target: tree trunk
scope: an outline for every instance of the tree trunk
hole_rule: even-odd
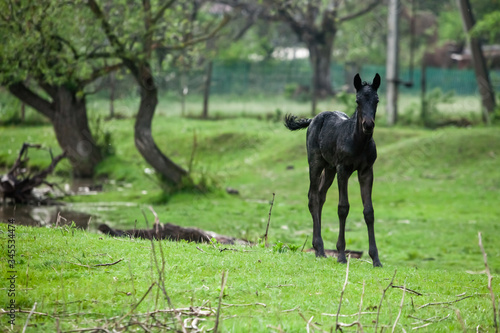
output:
[[[110,93],[109,91],[110,105],[110,109],[109,118],[112,119],[115,117],[115,110],[114,105],[116,89],[116,76],[114,72],[111,72],[109,76],[109,81],[110,87],[109,85]]]
[[[9,86],[10,92],[22,101],[44,115],[48,117],[53,125],[56,138],[62,150],[67,152],[68,158],[72,166],[74,176],[78,178],[85,178],[93,176],[95,166],[102,160],[102,155],[93,138],[89,128],[86,110],[86,102],[84,98],[77,98],[75,90],[62,86],[45,86],[44,88],[52,98],[52,102],[49,102],[32,91],[22,83],[17,83]]]
[[[386,89],[387,105],[387,124],[391,126],[395,125],[397,121],[398,111],[398,100],[399,68],[399,30],[398,32],[400,10],[399,5],[399,0],[390,0],[389,3],[388,22],[387,43],[386,71],[387,91]]]
[[[214,61],[210,60],[207,65],[205,80],[204,85],[203,105],[202,118],[207,120],[208,116],[208,108],[210,92],[210,87],[212,79],[213,62]]]
[[[322,35],[319,41],[317,36],[315,39],[306,42],[309,52],[309,58],[313,72],[311,86],[312,84],[312,115],[314,116],[316,112],[316,103],[317,99],[325,98],[334,94],[331,81],[331,69],[330,69],[334,35],[332,34],[325,34],[326,36]]]
[[[76,178],[87,178],[93,176],[95,166],[102,160],[101,152],[91,134],[88,122],[85,98],[77,98],[75,93],[64,87],[57,87],[57,98],[55,102],[55,116],[52,121],[57,139],[62,149],[67,152],[69,160],[73,168],[73,173]]]
[[[148,66],[144,65],[139,70],[137,79],[140,86],[141,99],[138,113],[136,117],[135,128],[135,144],[138,150],[144,158],[155,170],[159,174],[170,184],[176,186],[182,185],[183,178],[188,175],[188,172],[176,164],[163,154],[156,144],[153,138],[151,129],[152,121],[158,101],[157,92],[157,88]]]
[[[316,96],[320,98],[324,98],[333,94],[334,93],[331,82],[331,72],[330,67],[331,63],[332,43],[328,42],[325,44],[321,44],[309,45],[308,49],[310,53],[310,60],[313,72],[312,83],[312,89]]]
[[[496,104],[495,100],[495,96],[488,73],[485,59],[483,54],[480,39],[472,37],[469,42],[472,56],[472,60],[478,86],[481,97],[483,108],[482,116],[485,123],[489,123],[490,115],[494,113]],[[471,30],[475,23],[475,21],[469,0],[457,0],[462,16],[463,25],[466,35]]]

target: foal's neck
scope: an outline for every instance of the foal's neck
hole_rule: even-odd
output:
[[[373,134],[365,134],[363,130],[361,121],[357,107],[356,110],[353,116],[355,126],[354,127],[354,131],[352,135],[356,142],[359,142],[364,144],[368,142],[372,138]]]

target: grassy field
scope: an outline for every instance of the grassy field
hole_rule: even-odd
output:
[[[197,317],[199,328],[212,329],[218,316],[221,321],[219,330],[229,332],[326,330],[335,329],[339,304],[341,308],[339,322],[350,323],[359,320],[365,331],[388,330],[396,323],[396,331],[417,329],[425,332],[494,331],[492,306],[485,274],[473,274],[485,270],[477,232],[481,232],[493,278],[493,291],[499,295],[500,256],[498,195],[500,188],[500,132],[497,127],[447,128],[433,131],[409,127],[388,128],[378,125],[375,132],[379,158],[375,165],[374,203],[378,246],[384,269],[373,269],[366,253],[368,245],[356,175],[350,179],[349,192],[351,204],[346,240],[348,249],[365,251],[364,259],[350,261],[348,281],[340,303],[347,267],[331,259],[317,260],[313,254],[296,251],[305,243],[310,248],[312,225],[307,207],[308,170],[305,152],[305,132],[291,133],[277,119],[276,105],[262,110],[259,103],[242,111],[234,98],[235,116],[221,110],[217,121],[181,117],[169,111],[179,105],[162,102],[152,128],[157,143],[167,155],[186,168],[191,164],[193,177],[206,186],[207,191],[188,190],[174,194],[165,193],[135,149],[133,141],[133,122],[124,106],[135,109],[131,101],[118,110],[125,118],[100,123],[99,132],[110,131],[115,154],[99,165],[95,182],[103,185],[104,191],[96,195],[76,196],[65,199],[67,209],[86,211],[94,215],[88,233],[70,228],[38,228],[17,227],[16,232],[16,304],[24,311],[16,314],[16,332],[28,322],[27,331],[67,331],[87,327],[120,328],[127,323],[133,330],[155,322],[150,312],[168,307],[159,286],[163,282],[174,307],[183,309],[182,321],[189,327]],[[164,274],[159,276],[153,259],[151,242],[108,238],[96,233],[96,226],[103,222],[121,228],[145,227],[143,212],[153,222],[148,206],[154,207],[162,222],[197,227],[257,242],[264,235],[273,192],[275,196],[269,235],[272,247],[232,247],[226,251],[224,246],[163,242]],[[13,162],[23,141],[40,143],[58,150],[50,125],[34,126],[9,125],[0,128],[6,143],[0,147],[0,164],[6,166]],[[323,235],[326,248],[334,249],[338,230],[336,185],[331,187],[323,213]],[[7,273],[7,226],[2,223],[0,266]],[[67,178],[69,163],[63,161],[52,181],[72,183]],[[180,329],[181,325],[167,313],[155,313],[158,321]],[[308,113],[308,105],[295,103],[293,107],[279,108],[283,112]],[[47,160],[46,152],[33,152],[31,163],[42,167]],[[399,288],[388,288],[382,301],[383,291],[390,283],[396,270],[393,286],[404,286],[422,294],[405,293]],[[222,271],[228,275],[220,303]],[[226,194],[226,186],[238,189],[239,195]],[[7,315],[1,315],[2,327],[8,332]],[[96,264],[113,263],[123,258],[122,262],[109,266],[91,266]],[[9,299],[2,292],[0,309]],[[36,309],[29,320],[27,316],[36,301]],[[105,109],[105,104],[96,102],[93,108]],[[188,310],[189,306],[200,307],[198,312]],[[157,258],[163,258],[156,243]],[[342,330],[355,331],[356,326]]]

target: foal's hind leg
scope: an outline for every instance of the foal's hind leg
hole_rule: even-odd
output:
[[[321,220],[322,208],[326,197],[326,193],[331,185],[335,176],[335,172],[328,168],[324,169],[326,162],[317,160],[310,163],[310,185],[308,197],[309,199],[309,208],[313,221],[313,245],[317,257],[325,257],[324,246],[321,234]]]

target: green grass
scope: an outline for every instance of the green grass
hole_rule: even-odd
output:
[[[223,270],[227,276],[222,303],[242,306],[223,305],[220,315],[222,332],[273,332],[268,326],[279,327],[285,331],[302,331],[307,325],[300,314],[328,332],[334,326],[347,266],[339,264],[333,259],[316,259],[313,254],[288,251],[281,253],[258,246],[251,248],[237,246],[221,252],[226,246],[197,245],[184,243],[162,242],[165,264],[165,287],[174,307],[179,308],[206,306],[213,314],[199,324],[207,329],[214,326]],[[153,282],[159,281],[149,241],[115,239],[69,228],[54,229],[18,227],[16,231],[17,262],[16,299],[17,307],[29,311],[37,301],[36,314],[30,318],[28,332],[54,332],[57,326],[63,331],[85,327],[114,327],[120,317],[132,311],[136,315],[168,307],[157,285],[135,308]],[[469,330],[492,331],[493,320],[486,276],[470,274],[460,271],[419,269],[406,265],[393,265],[389,263],[382,269],[373,269],[370,263],[359,260],[351,260],[348,281],[342,301],[341,315],[357,315],[362,301],[360,321],[366,331],[373,331],[383,292],[397,269],[393,285],[406,287],[424,295],[406,294],[396,331],[407,330],[432,322],[423,332],[458,332],[462,328],[456,312]],[[393,325],[400,309],[402,290],[397,288],[389,288],[380,309],[379,328]],[[16,313],[16,332],[27,320],[27,313]],[[7,230],[6,225],[1,225],[2,253],[6,251],[5,247]],[[81,267],[114,262],[123,258],[121,262],[111,266]],[[340,318],[340,322],[348,323],[357,320],[357,316]],[[168,315],[157,314],[157,320],[171,322]],[[151,323],[146,316],[133,317],[146,324]],[[130,315],[122,319],[122,324],[133,322]],[[157,257],[161,264],[160,250],[156,243]],[[500,293],[499,284],[494,284],[495,293]],[[450,304],[423,305],[448,301]]]
[[[271,243],[283,242],[292,247],[311,246],[312,223],[307,207],[308,173],[305,146],[305,132],[292,133],[273,120],[276,105],[261,109],[263,102],[241,100],[249,105],[246,110],[237,106],[238,100],[233,97],[226,101],[238,111],[223,110],[224,102],[220,96],[213,113],[220,107],[219,121],[179,118],[175,104],[161,103],[153,124],[154,137],[159,147],[176,162],[187,168],[194,148],[193,178],[208,185],[209,192],[184,191],[176,194],[164,194],[155,176],[146,172],[149,167],[138,154],[133,141],[133,119],[127,118],[103,122],[101,129],[111,133],[115,154],[99,165],[95,182],[104,184],[104,192],[91,196],[76,196],[65,199],[68,208],[93,214],[89,232],[50,228],[36,229],[21,227],[17,230],[19,270],[17,303],[28,312],[37,301],[37,311],[53,316],[33,315],[28,330],[53,332],[59,316],[62,330],[105,325],[105,319],[126,314],[158,277],[151,262],[150,242],[108,238],[96,233],[96,225],[104,222],[120,228],[145,227],[144,211],[150,223],[154,219],[147,206],[152,205],[162,221],[204,229],[256,241],[264,234],[272,195],[276,193],[269,234]],[[395,283],[423,293],[419,296],[407,294],[398,327],[407,331],[427,323],[411,317],[436,320],[450,316],[418,331],[460,331],[462,327],[456,309],[468,330],[493,331],[493,318],[485,275],[470,274],[484,269],[477,233],[481,232],[493,275],[493,289],[499,295],[500,256],[498,195],[500,188],[500,133],[497,127],[449,128],[432,131],[408,127],[384,128],[381,113],[375,133],[379,156],[375,166],[374,202],[377,240],[383,269],[372,269],[371,263],[354,259],[350,264],[349,280],[342,304],[342,314],[358,313],[363,281],[366,281],[362,312],[376,312],[384,289],[397,268]],[[229,272],[223,303],[240,304],[263,303],[267,306],[222,307],[222,331],[273,331],[266,326],[280,327],[286,331],[303,331],[306,325],[299,312],[328,332],[336,319],[322,313],[336,314],[347,266],[338,264],[332,259],[318,260],[311,254],[288,251],[284,253],[258,247],[221,252],[208,245],[198,245],[205,253],[197,250],[195,244],[162,242],[165,248],[167,290],[175,307],[200,306],[207,300],[213,309],[217,309],[222,270]],[[0,165],[7,166],[14,161],[23,142],[41,143],[59,152],[51,127],[43,124],[35,127],[3,126],[0,130],[7,143],[0,147]],[[363,217],[357,177],[352,175],[349,186],[351,206],[346,235],[347,248],[367,252],[368,242]],[[326,248],[334,249],[338,232],[337,207],[338,193],[335,183],[329,193],[323,212],[323,236]],[[390,288],[381,309],[379,326],[394,323],[402,296],[401,290]],[[141,313],[166,307],[155,286],[134,313]],[[69,163],[63,162],[51,180],[71,184],[68,178]],[[42,168],[48,161],[47,152],[32,152],[30,163]],[[373,331],[375,315],[367,314],[360,317],[365,331]],[[2,224],[1,247],[0,265],[5,266],[6,226]],[[88,269],[71,263],[90,264],[114,262],[121,258],[125,260],[115,265]],[[418,307],[430,302],[455,301],[464,293],[471,297],[452,304]],[[310,105],[295,103],[292,112],[308,115]],[[16,330],[20,330],[27,318],[27,313],[19,313]],[[199,325],[212,328],[216,319],[213,315]],[[227,194],[225,187],[235,187],[241,193],[236,196]],[[96,102],[101,111],[92,117],[104,116],[105,102]],[[136,100],[122,104],[134,111]],[[347,317],[340,320],[351,323],[358,317]]]

